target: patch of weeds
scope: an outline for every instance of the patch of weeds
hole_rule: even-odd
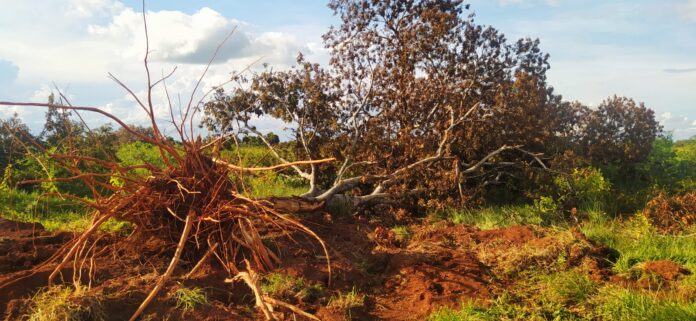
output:
[[[108,320],[103,308],[101,298],[89,293],[86,287],[79,286],[75,288],[67,286],[56,286],[40,291],[31,299],[31,306],[27,319],[29,321],[93,321]]]
[[[529,302],[518,296],[508,292],[504,292],[487,306],[482,305],[471,302],[466,302],[458,309],[454,309],[447,307],[442,307],[431,314],[427,319],[429,321],[487,321],[510,320],[579,320],[579,317],[564,307],[559,305],[546,305],[540,302]]]
[[[208,304],[208,299],[206,294],[203,289],[196,287],[190,288],[182,287],[177,289],[174,295],[176,302],[176,307],[185,311],[193,311],[196,307]]]
[[[363,307],[365,303],[365,295],[359,294],[354,287],[352,290],[346,293],[339,293],[331,297],[328,302],[327,307],[340,310],[349,311],[355,308]]]
[[[598,297],[597,318],[604,320],[621,321],[642,321],[663,321],[679,321],[696,320],[696,302],[687,302],[676,300],[672,298],[662,298],[657,296],[657,294],[643,291],[640,292],[613,286],[603,288]]]
[[[546,282],[546,296],[552,301],[566,305],[573,305],[581,303],[597,292],[597,285],[585,274],[575,270],[560,272],[548,276]]]
[[[109,233],[124,236],[129,234],[133,231],[134,227],[132,223],[111,218],[107,220],[100,226],[100,230]]]
[[[279,298],[287,298],[294,297],[303,302],[314,302],[322,295],[324,290],[322,285],[317,283],[311,284],[302,278],[296,277],[281,273],[270,273],[265,277],[261,287],[263,291],[271,296]]]
[[[391,229],[392,232],[394,232],[397,241],[403,244],[410,240],[412,236],[412,234],[408,226],[396,226]]]
[[[559,217],[555,215],[555,204],[548,204],[548,200],[544,199],[536,201],[534,205],[515,205],[493,206],[477,209],[454,209],[440,213],[433,213],[429,215],[430,220],[435,221],[441,218],[448,219],[457,224],[463,224],[475,226],[484,230],[489,229],[502,228],[517,225],[528,225],[532,224],[536,225],[563,224]]]

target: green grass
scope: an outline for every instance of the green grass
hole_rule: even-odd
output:
[[[73,200],[60,198],[55,196],[46,196],[39,193],[32,193],[19,190],[3,190],[0,194],[0,217],[14,221],[34,223],[40,223],[47,231],[68,231],[75,232],[84,231],[91,223],[91,217],[85,206]],[[99,228],[103,231],[113,233],[127,233],[131,227],[129,223],[113,219],[109,219]]]
[[[328,302],[327,307],[335,309],[344,310],[349,311],[350,309],[357,308],[364,306],[365,302],[365,295],[359,294],[354,287],[351,291],[344,293],[339,293],[331,297]]]
[[[552,301],[565,305],[572,305],[581,303],[597,292],[598,286],[585,274],[579,271],[573,270],[551,274],[546,280],[545,285],[546,290],[544,292],[545,297]]]
[[[566,226],[565,222],[562,221],[562,217],[558,214],[535,205],[506,205],[504,206],[492,206],[483,208],[469,209],[454,209],[443,212],[433,213],[430,216],[431,220],[446,219],[458,224],[463,224],[475,226],[481,229],[490,229],[507,227],[515,225],[547,225],[552,224]]]
[[[266,172],[257,174],[253,176],[245,176],[243,189],[247,192],[246,194],[253,197],[262,198],[273,196],[279,197],[290,196],[298,196],[303,194],[309,190],[309,185],[301,178],[273,172]]]
[[[443,307],[430,315],[428,321],[499,320],[602,320],[617,321],[640,320],[696,320],[696,275],[686,276],[673,283],[672,287],[656,292],[621,287],[608,282],[595,282],[581,270],[551,272],[544,270],[534,270],[525,272],[517,277],[519,283],[484,304],[465,302],[458,308]],[[592,240],[604,244],[618,252],[619,256],[613,267],[615,273],[633,273],[643,262],[657,260],[670,260],[683,265],[692,272],[696,272],[696,238],[691,230],[683,235],[660,235],[640,213],[625,221],[611,220],[603,211],[587,211],[586,221],[581,224],[581,230]],[[458,223],[471,224],[483,228],[493,228],[519,224],[537,223],[539,219],[519,207],[495,207],[476,211],[451,211],[449,218]],[[566,228],[562,225],[554,228]]]
[[[196,287],[191,288],[181,287],[175,291],[174,295],[176,302],[176,307],[185,311],[192,311],[196,308],[208,304],[208,299],[206,294],[203,289]]]
[[[290,169],[286,169],[281,171],[268,171],[249,174],[244,176],[240,188],[249,196],[261,198],[273,196],[281,197],[286,196],[298,196],[308,191],[309,186],[305,180],[295,175],[295,172]],[[237,153],[237,147],[221,151],[221,158],[239,166],[250,167],[255,167],[270,166],[280,164],[265,146],[259,146],[241,145]],[[286,147],[280,147],[279,152],[289,158],[291,153]]]
[[[311,283],[299,277],[295,277],[282,273],[274,272],[265,276],[261,286],[263,292],[277,298],[287,298],[294,297],[302,301],[309,302],[314,302],[323,294],[324,290],[323,286],[321,284]]]
[[[656,293],[644,292],[640,292],[611,286],[604,289],[598,299],[600,301],[597,310],[597,316],[603,320],[622,321],[681,321],[696,320],[696,302],[685,302],[669,298],[659,298]]]
[[[85,287],[54,286],[50,288],[39,291],[31,300],[31,307],[29,313],[26,317],[28,321],[93,321],[108,320],[107,316],[104,311],[100,297],[90,294]]]
[[[393,231],[398,241],[403,243],[408,241],[412,236],[412,234],[409,227],[407,226],[397,226],[390,229]]]
[[[629,221],[622,224],[613,221],[588,223],[583,225],[581,229],[589,238],[617,250],[620,254],[619,258],[614,267],[615,272],[626,272],[638,263],[655,260],[670,260],[684,265],[692,271],[696,271],[696,235],[676,235],[660,234],[656,232],[642,215],[638,214]]]

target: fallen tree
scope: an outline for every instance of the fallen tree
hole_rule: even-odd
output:
[[[268,70],[251,76],[241,75],[235,79],[240,85],[228,94],[221,88],[205,107],[208,128],[222,135],[240,134],[257,136],[280,163],[287,164],[292,162],[253,125],[257,115],[283,120],[292,130],[296,155],[310,160],[334,157],[340,162],[327,165],[312,164],[308,170],[292,165],[294,172],[307,181],[310,189],[302,196],[309,200],[346,203],[353,206],[366,207],[378,204],[405,204],[404,199],[412,196],[421,201],[455,199],[464,202],[473,180],[479,185],[527,167],[546,168],[541,156],[544,139],[554,135],[568,124],[557,121],[561,116],[560,98],[547,89],[545,82],[548,56],[539,50],[537,41],[526,39],[510,44],[493,28],[485,28],[474,23],[472,16],[464,16],[468,7],[456,0],[399,2],[349,1],[335,0],[329,5],[343,22],[323,36],[331,58],[327,68],[308,62],[300,54],[297,66],[287,71]],[[520,78],[527,79],[520,84],[515,83]]]

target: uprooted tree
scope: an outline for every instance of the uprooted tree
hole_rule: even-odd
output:
[[[475,24],[472,15],[464,15],[468,8],[459,0],[419,1],[362,1],[334,0],[329,4],[343,22],[323,37],[332,59],[326,68],[298,56],[298,66],[288,71],[267,71],[232,78],[240,85],[228,93],[220,88],[205,106],[206,124],[219,135],[206,142],[194,132],[195,115],[209,94],[195,100],[193,94],[185,100],[177,119],[170,99],[168,107],[178,143],[164,136],[155,114],[152,91],[157,86],[164,86],[173,72],[155,81],[149,73],[147,47],[144,62],[147,78],[146,98],[142,99],[115,77],[111,77],[134,98],[149,122],[150,129],[129,127],[117,117],[98,108],[72,106],[63,95],[61,103],[28,103],[0,102],[1,105],[49,107],[51,120],[69,124],[69,113],[96,112],[110,118],[121,127],[122,139],[149,143],[157,148],[164,168],[147,163],[125,166],[112,159],[82,153],[78,145],[90,146],[99,141],[99,131],[80,130],[81,142],[71,126],[57,126],[51,135],[65,144],[63,148],[50,150],[33,140],[19,124],[4,124],[3,150],[16,150],[16,146],[38,150],[60,166],[62,176],[36,180],[32,183],[78,181],[92,194],[90,200],[55,191],[60,196],[82,202],[94,210],[92,225],[43,264],[29,271],[28,275],[0,283],[0,288],[49,266],[53,269],[48,281],[54,281],[70,263],[78,274],[107,251],[99,249],[99,226],[111,218],[132,222],[136,229],[130,238],[155,235],[166,239],[173,251],[171,262],[132,319],[137,318],[173,274],[183,257],[192,274],[205,259],[216,260],[229,274],[229,281],[242,280],[253,289],[258,305],[267,318],[272,319],[271,305],[294,309],[259,292],[257,271],[270,267],[280,259],[263,243],[262,236],[301,233],[314,237],[326,249],[320,238],[299,222],[277,212],[271,202],[246,198],[235,181],[248,172],[290,168],[310,183],[305,198],[316,201],[343,201],[355,206],[402,203],[406,200],[465,201],[471,190],[487,184],[498,184],[546,167],[553,156],[587,143],[585,150],[611,151],[619,147],[630,147],[629,157],[639,159],[646,153],[641,144],[653,138],[658,128],[651,112],[626,100],[609,101],[606,108],[591,113],[582,105],[564,102],[546,82],[547,55],[541,52],[538,40],[523,39],[510,44],[496,29]],[[241,135],[256,135],[280,164],[263,168],[244,168],[218,158],[215,151],[224,140]],[[253,125],[257,116],[275,117],[293,127],[295,150],[290,156]],[[130,175],[133,170],[146,170],[149,176]],[[596,139],[581,140],[596,128]],[[619,136],[612,135],[623,130],[630,134]],[[118,244],[105,250],[117,251]]]
[[[48,107],[46,137],[61,148],[46,148],[15,122],[3,123],[3,150],[17,148],[9,143],[19,143],[26,151],[35,150],[46,156],[61,170],[58,176],[48,173],[46,177],[21,183],[37,183],[80,182],[90,193],[89,198],[56,190],[46,193],[80,202],[93,210],[92,223],[87,229],[65,244],[45,262],[29,270],[0,282],[0,290],[48,268],[52,271],[48,278],[49,287],[59,279],[63,283],[66,271],[72,268],[72,281],[77,284],[83,282],[85,274],[90,282],[99,260],[116,254],[124,243],[155,237],[164,241],[164,247],[174,249],[168,266],[130,320],[137,320],[170,278],[184,278],[192,274],[207,260],[214,260],[229,274],[228,282],[243,281],[255,294],[256,304],[268,320],[276,320],[272,307],[288,309],[312,319],[317,318],[291,305],[266,296],[259,289],[257,272],[271,268],[281,260],[264,241],[273,237],[301,234],[317,239],[326,256],[329,279],[332,274],[328,251],[323,241],[311,230],[291,217],[277,212],[271,203],[247,198],[238,188],[238,179],[248,172],[270,170],[290,166],[314,165],[333,160],[300,161],[266,168],[246,168],[211,158],[208,151],[213,145],[204,143],[194,126],[195,116],[207,94],[198,100],[193,99],[208,69],[203,72],[188,101],[178,106],[181,115],[176,117],[169,98],[170,123],[178,136],[177,142],[164,135],[156,116],[152,91],[162,85],[169,99],[166,83],[176,69],[159,79],[152,79],[148,63],[149,49],[146,14],[143,9],[146,44],[144,63],[147,81],[146,96],[142,99],[116,77],[109,75],[119,85],[130,94],[149,122],[151,129],[133,128],[114,115],[96,107],[73,106],[64,95],[45,103],[0,102],[1,106]],[[158,151],[164,166],[159,167],[147,162],[125,166],[112,158],[85,154],[82,146],[99,144],[99,131],[92,131],[86,124],[80,125],[70,117],[74,114],[82,121],[81,112],[99,113],[117,124],[126,132],[123,136],[154,145]],[[104,235],[98,232],[100,227],[111,218],[133,223],[135,231],[124,240],[105,246],[100,241]],[[175,275],[175,269],[183,259],[189,272],[184,275]],[[133,175],[134,170],[145,170],[149,175]],[[36,156],[36,162],[45,167],[44,162]]]
[[[562,133],[570,133],[566,119],[570,110],[545,82],[548,55],[540,51],[537,40],[523,39],[511,44],[496,29],[475,24],[472,15],[465,16],[466,6],[457,0],[435,1],[352,1],[334,0],[329,5],[341,19],[341,25],[330,29],[323,37],[331,58],[327,68],[308,62],[300,54],[297,66],[287,71],[268,70],[251,76],[238,76],[239,86],[228,94],[220,88],[213,99],[205,105],[207,127],[221,134],[240,132],[264,138],[254,125],[255,116],[278,118],[292,127],[297,155],[307,159],[337,158],[336,164],[312,165],[309,171],[293,166],[297,174],[309,181],[309,190],[302,196],[321,201],[343,200],[358,206],[401,202],[406,197],[420,195],[435,199],[463,199],[473,180],[479,183],[500,181],[502,176],[524,168],[545,166],[539,153]],[[271,153],[282,163],[290,163],[270,142],[264,140]]]

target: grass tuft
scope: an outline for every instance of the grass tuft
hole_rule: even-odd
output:
[[[185,311],[193,311],[197,307],[208,304],[208,299],[206,294],[203,289],[196,287],[190,288],[182,287],[177,289],[174,295],[176,300],[176,307]]]
[[[82,287],[56,286],[40,291],[31,299],[31,308],[26,320],[31,321],[94,321],[107,320],[100,298],[89,293],[86,287]]]
[[[309,302],[314,302],[321,296],[324,290],[321,284],[311,284],[302,278],[296,277],[281,273],[270,273],[265,277],[261,287],[264,292],[274,297],[281,298],[289,298],[294,297],[302,301]]]
[[[328,302],[327,307],[335,309],[343,310],[347,311],[354,308],[358,308],[364,306],[365,302],[365,295],[359,294],[354,287],[352,290],[346,293],[339,293],[331,297]]]

